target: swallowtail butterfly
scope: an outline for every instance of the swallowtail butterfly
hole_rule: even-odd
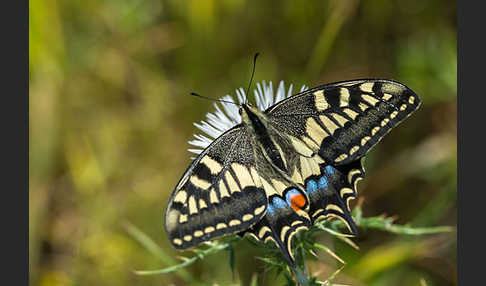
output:
[[[279,102],[263,111],[249,104],[241,104],[239,109],[242,121],[212,142],[191,164],[178,183],[169,201],[165,218],[165,227],[171,243],[177,249],[186,249],[212,239],[226,235],[245,232],[262,242],[274,241],[289,265],[295,265],[291,244],[292,238],[298,231],[308,228],[318,220],[334,217],[342,219],[352,234],[356,234],[357,230],[350,213],[349,201],[357,196],[356,183],[365,176],[361,160],[368,150],[380,141],[383,136],[418,108],[421,100],[411,89],[396,81],[377,79],[362,79],[328,84],[304,91]]]

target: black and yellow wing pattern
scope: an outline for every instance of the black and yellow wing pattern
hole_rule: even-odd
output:
[[[245,104],[241,107],[242,123],[222,135],[203,151],[188,169],[178,184],[170,200],[166,213],[166,229],[172,244],[180,250],[223,235],[234,233],[246,233],[262,242],[274,241],[288,263],[293,266],[292,238],[298,231],[306,229],[319,220],[334,217],[343,220],[352,234],[358,232],[350,213],[349,201],[357,196],[356,185],[365,175],[361,160],[368,150],[375,145],[394,127],[419,107],[421,101],[414,92],[401,83],[389,80],[365,79],[328,84],[308,90],[285,99],[264,111],[260,111]]]
[[[349,163],[363,156],[370,148],[376,144],[394,127],[419,107],[421,101],[414,92],[399,82],[388,80],[355,80],[329,84],[314,88],[286,99],[269,108],[266,112],[274,124],[275,128],[298,139],[325,160],[327,164],[338,165]]]
[[[265,214],[267,207],[267,198],[263,189],[260,185],[249,135],[245,129],[237,126],[216,139],[208,148],[198,156],[184,174],[171,197],[166,212],[165,225],[171,244],[178,249],[186,249],[197,245],[203,242],[217,237],[242,231],[259,221]]]

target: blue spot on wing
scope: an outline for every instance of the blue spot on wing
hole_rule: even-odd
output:
[[[287,203],[281,198],[276,196],[271,200],[271,201],[268,206],[267,211],[268,214],[273,215],[277,209],[283,209],[288,207]]]
[[[323,190],[327,188],[328,186],[328,180],[326,176],[325,175],[321,177],[318,182],[318,188],[321,190]]]
[[[267,208],[267,214],[272,215],[274,214],[275,210],[273,206],[274,205],[269,204]]]
[[[326,176],[321,176],[323,177],[320,177],[317,183],[313,180],[310,180],[307,182],[306,191],[309,194],[313,193],[319,190],[323,190],[327,188],[328,186],[328,180]]]
[[[277,208],[286,208],[288,206],[284,200],[282,198],[278,197],[274,197],[272,201],[272,204]]]
[[[317,187],[318,187],[316,182],[314,180],[310,180],[307,183],[307,185],[306,189],[307,193],[312,193],[316,191],[317,191]]]
[[[287,191],[286,196],[286,198],[285,196],[288,205],[291,205],[291,199],[293,195],[300,195],[301,193],[296,189],[289,189],[291,190]]]
[[[332,175],[334,173],[334,169],[331,165],[327,165],[324,169],[324,173],[327,175]]]

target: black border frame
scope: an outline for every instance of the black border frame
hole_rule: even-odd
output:
[[[457,242],[458,262],[457,260],[458,285],[477,285],[486,284],[482,268],[485,263],[481,261],[484,250],[484,239],[481,233],[484,206],[485,200],[478,195],[484,196],[484,186],[482,182],[483,168],[480,163],[485,161],[480,156],[486,142],[481,133],[485,131],[483,118],[485,114],[484,107],[484,99],[484,93],[483,89],[485,60],[484,53],[486,45],[483,39],[485,23],[483,9],[473,4],[480,2],[459,1],[457,9],[458,45],[458,94],[457,98],[458,142],[458,176],[457,199],[458,209]]]
[[[3,126],[2,133],[2,158],[3,168],[2,177],[6,182],[2,190],[2,206],[0,214],[2,225],[3,252],[8,255],[1,260],[6,264],[2,270],[2,280],[4,284],[17,285],[29,285],[29,279],[29,164],[29,67],[28,63],[29,53],[29,19],[29,1],[12,1],[5,3],[0,27],[3,31],[2,51],[3,65],[2,87],[6,87],[2,91],[2,101],[3,112],[0,112]]]

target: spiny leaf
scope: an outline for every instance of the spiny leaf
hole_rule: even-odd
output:
[[[143,270],[135,271],[136,274],[141,275],[150,275],[163,274],[173,272],[195,263],[195,262],[204,258],[209,255],[213,254],[226,249],[230,246],[232,242],[226,243],[214,243],[208,248],[203,250],[196,249],[192,251],[197,255],[191,258],[187,258],[184,262],[167,268],[155,270]]]
[[[345,265],[342,266],[329,276],[326,280],[327,281],[322,282],[322,285],[331,285],[332,280],[334,280],[338,273],[339,273],[344,269]]]
[[[350,234],[345,234],[332,229],[324,226],[323,224],[316,224],[315,227],[319,229],[329,233],[335,236],[342,237],[354,237],[354,235]]]
[[[315,256],[314,250],[321,250],[325,251],[341,263],[345,264],[345,261],[327,247],[321,244],[315,242],[315,234],[325,232],[341,240],[355,249],[360,249],[350,238],[352,235],[342,233],[338,230],[345,227],[343,222],[339,220],[326,220],[316,224],[307,231],[299,234],[296,238],[295,243],[299,268],[293,270],[306,275],[305,257],[304,253],[309,253]],[[412,235],[419,235],[453,231],[453,227],[446,226],[417,228],[409,225],[402,225],[394,224],[394,218],[382,215],[374,217],[364,218],[359,204],[353,211],[353,216],[358,227],[365,229],[377,229],[397,234]],[[230,267],[232,272],[234,272],[234,251],[232,244],[241,239],[238,235],[226,242],[215,242],[211,241],[206,243],[208,249],[195,249],[192,251],[196,256],[189,258],[184,258],[182,263],[167,268],[156,270],[136,271],[137,274],[144,275],[164,274],[176,271],[194,263],[199,260],[203,259],[208,255],[224,250],[229,250]],[[266,271],[273,269],[277,269],[277,275],[282,274],[288,279],[288,285],[295,285],[291,269],[281,257],[280,253],[276,247],[272,245],[257,243],[253,243],[263,249],[267,257],[255,257],[268,265]],[[159,255],[156,244],[142,233],[135,232],[137,239],[155,255]],[[308,285],[330,285],[330,281],[342,270],[342,267],[335,272],[324,282],[319,282],[315,278],[303,279],[299,277],[298,283]]]
[[[413,235],[419,235],[439,233],[446,232],[450,232],[454,230],[454,227],[448,226],[426,227],[413,227],[409,225],[403,225],[393,224],[393,218],[387,218],[383,216],[377,216],[379,217],[362,218],[360,223],[360,227],[367,228],[371,228],[383,230],[389,232],[398,234]]]
[[[345,261],[342,259],[340,257],[327,247],[318,243],[314,243],[311,245],[315,248],[326,251],[327,253],[337,260],[343,264],[345,264]]]
[[[128,233],[146,249],[165,264],[170,265],[175,263],[175,260],[165,253],[150,237],[140,230],[135,226],[128,222],[124,222],[122,225]],[[194,281],[194,277],[188,271],[184,269],[180,269],[178,273],[180,277],[186,281]]]

